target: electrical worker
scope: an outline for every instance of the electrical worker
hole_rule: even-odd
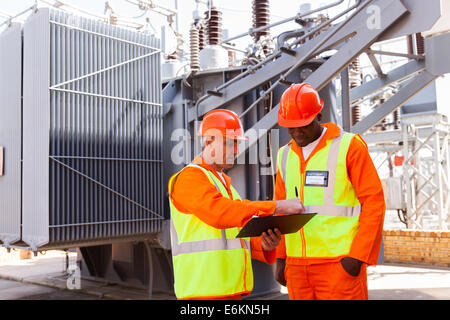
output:
[[[376,265],[381,243],[385,204],[381,182],[368,151],[367,145],[359,135],[346,132],[332,122],[320,125],[323,102],[314,88],[308,83],[292,84],[281,96],[278,123],[281,127],[287,127],[292,140],[278,151],[275,199],[287,199],[298,194],[307,212],[318,214],[296,233],[284,235],[277,249],[277,260],[275,274],[276,280],[281,284],[287,286],[290,299],[348,299],[367,300],[368,296],[366,265]]]
[[[250,293],[253,287],[253,274],[251,264],[252,257],[272,265],[276,259],[276,248],[282,236],[278,229],[265,231],[261,237],[240,239],[235,237],[240,229],[254,216],[264,216],[282,212],[299,213],[305,211],[300,199],[276,201],[256,201],[242,200],[236,190],[231,186],[230,179],[222,170],[231,168],[238,151],[238,142],[246,139],[239,117],[233,111],[218,109],[210,112],[205,115],[197,135],[202,136],[202,157],[196,157],[192,163],[173,175],[169,181],[169,194],[171,214],[171,235],[175,293],[178,299],[240,299]]]

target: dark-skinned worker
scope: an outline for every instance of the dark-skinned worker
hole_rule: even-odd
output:
[[[306,83],[292,85],[282,94],[278,116],[278,125],[287,128],[292,140],[278,151],[275,200],[290,198],[298,194],[307,212],[314,212],[318,214],[296,233],[284,235],[277,249],[277,259],[275,271],[276,281],[287,286],[290,299],[341,300],[345,299],[358,300],[368,300],[366,265],[376,265],[381,243],[385,204],[381,182],[368,151],[368,147],[360,136],[346,132],[332,122],[321,124],[321,112],[324,104],[315,89]]]
[[[204,117],[198,133],[202,140],[202,157],[196,157],[192,163],[173,175],[169,181],[169,194],[171,214],[171,236],[175,293],[178,299],[240,299],[250,293],[253,287],[252,257],[272,265],[276,259],[276,247],[282,237],[278,229],[265,231],[260,237],[240,239],[235,237],[240,229],[254,216],[264,216],[282,212],[299,213],[305,210],[299,198],[277,201],[256,201],[242,200],[232,185],[229,177],[222,170],[232,168],[238,149],[238,142],[245,140],[244,131],[239,118],[233,111],[218,109],[207,113]]]

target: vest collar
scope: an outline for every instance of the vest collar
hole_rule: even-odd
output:
[[[327,128],[327,130],[315,148],[310,154],[308,159],[312,157],[317,151],[325,147],[326,145],[326,140],[334,139],[335,138],[340,136],[340,128],[335,124],[331,122],[327,122],[329,123],[321,124],[321,126]],[[302,167],[304,167],[303,165],[305,161],[302,151],[302,148],[297,145],[295,141],[292,138],[289,143],[291,145],[291,149],[298,155],[301,160],[302,164]]]
[[[196,156],[193,161],[195,163],[201,166],[205,169],[213,173],[216,178],[223,184],[223,181],[219,176],[216,170],[212,168],[209,164],[205,162],[203,158],[199,156]],[[224,184],[225,187],[231,199],[233,199],[231,189],[231,178],[229,177],[222,171],[221,173],[225,180],[226,184]]]

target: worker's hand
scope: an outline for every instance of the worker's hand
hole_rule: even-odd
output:
[[[276,227],[273,232],[270,228],[267,232],[263,232],[261,235],[261,239],[262,247],[264,251],[270,251],[275,249],[278,245],[281,239],[281,232]]]
[[[284,259],[277,259],[276,261],[275,276],[275,280],[283,286],[286,286],[285,271],[285,266],[286,260]]]
[[[362,263],[362,261],[349,257],[344,257],[340,262],[344,270],[350,275],[355,277],[359,275]]]
[[[305,208],[300,199],[296,198],[291,198],[293,199],[283,200],[277,200],[276,203],[275,213],[296,214],[305,212]]]

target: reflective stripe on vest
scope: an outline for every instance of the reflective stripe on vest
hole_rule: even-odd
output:
[[[326,146],[316,152],[309,160],[306,167],[302,169],[300,160],[289,144],[280,149],[278,156],[278,166],[285,185],[287,199],[295,197],[294,188],[300,188],[300,197],[304,203],[307,212],[318,212],[317,216],[313,219],[299,232],[285,236],[286,242],[287,255],[297,257],[330,257],[342,255],[349,253],[351,243],[359,226],[359,215],[361,211],[361,206],[356,196],[356,192],[348,178],[346,168],[346,156],[353,134],[345,133],[341,130],[341,136],[326,141]],[[322,187],[304,186],[304,172],[310,170],[328,171],[328,187]]]
[[[253,289],[253,274],[251,266],[250,239],[239,239],[235,238],[240,228],[217,229],[204,223],[194,215],[181,212],[173,205],[171,198],[172,188],[180,171],[171,178],[169,184],[169,198],[171,213],[171,237],[174,279],[174,287],[177,298],[210,297],[223,296],[237,294],[248,294]],[[228,192],[221,182],[207,170],[197,164],[191,164],[204,172],[210,181],[223,196],[229,198]],[[233,199],[240,199],[239,193],[230,185]]]
[[[353,206],[345,206],[335,205],[334,198],[334,192],[336,184],[336,171],[341,140],[343,135],[332,140],[329,151],[327,165],[326,169],[329,173],[328,178],[328,187],[324,189],[324,201],[323,205],[306,205],[305,208],[307,212],[318,212],[318,215],[325,211],[327,216],[338,216],[351,217],[358,216],[361,211],[361,205]],[[286,181],[287,169],[287,162],[291,149],[290,143],[282,149],[281,158],[281,174],[284,182]]]
[[[172,217],[170,220],[170,228],[173,239],[172,244],[172,255],[176,256],[180,254],[196,252],[208,251],[217,250],[227,250],[238,249],[242,248],[241,242],[239,238],[227,239],[226,234],[226,230],[224,229],[221,230],[222,237],[217,239],[210,239],[179,243],[178,235],[173,222]],[[246,249],[250,251],[250,243],[247,239],[243,239]],[[214,179],[211,179],[217,190],[221,193],[220,187],[216,183]],[[196,164],[191,164],[185,167],[197,167],[201,168],[202,167]]]
[[[172,251],[172,255],[176,256],[180,254],[208,251],[217,250],[224,250],[241,249],[242,245],[239,238],[227,239],[225,230],[221,230],[222,236],[221,238],[179,243],[178,240],[178,236],[172,220],[171,219],[170,227],[171,232],[173,236]],[[249,241],[243,238],[246,249],[250,251]]]

